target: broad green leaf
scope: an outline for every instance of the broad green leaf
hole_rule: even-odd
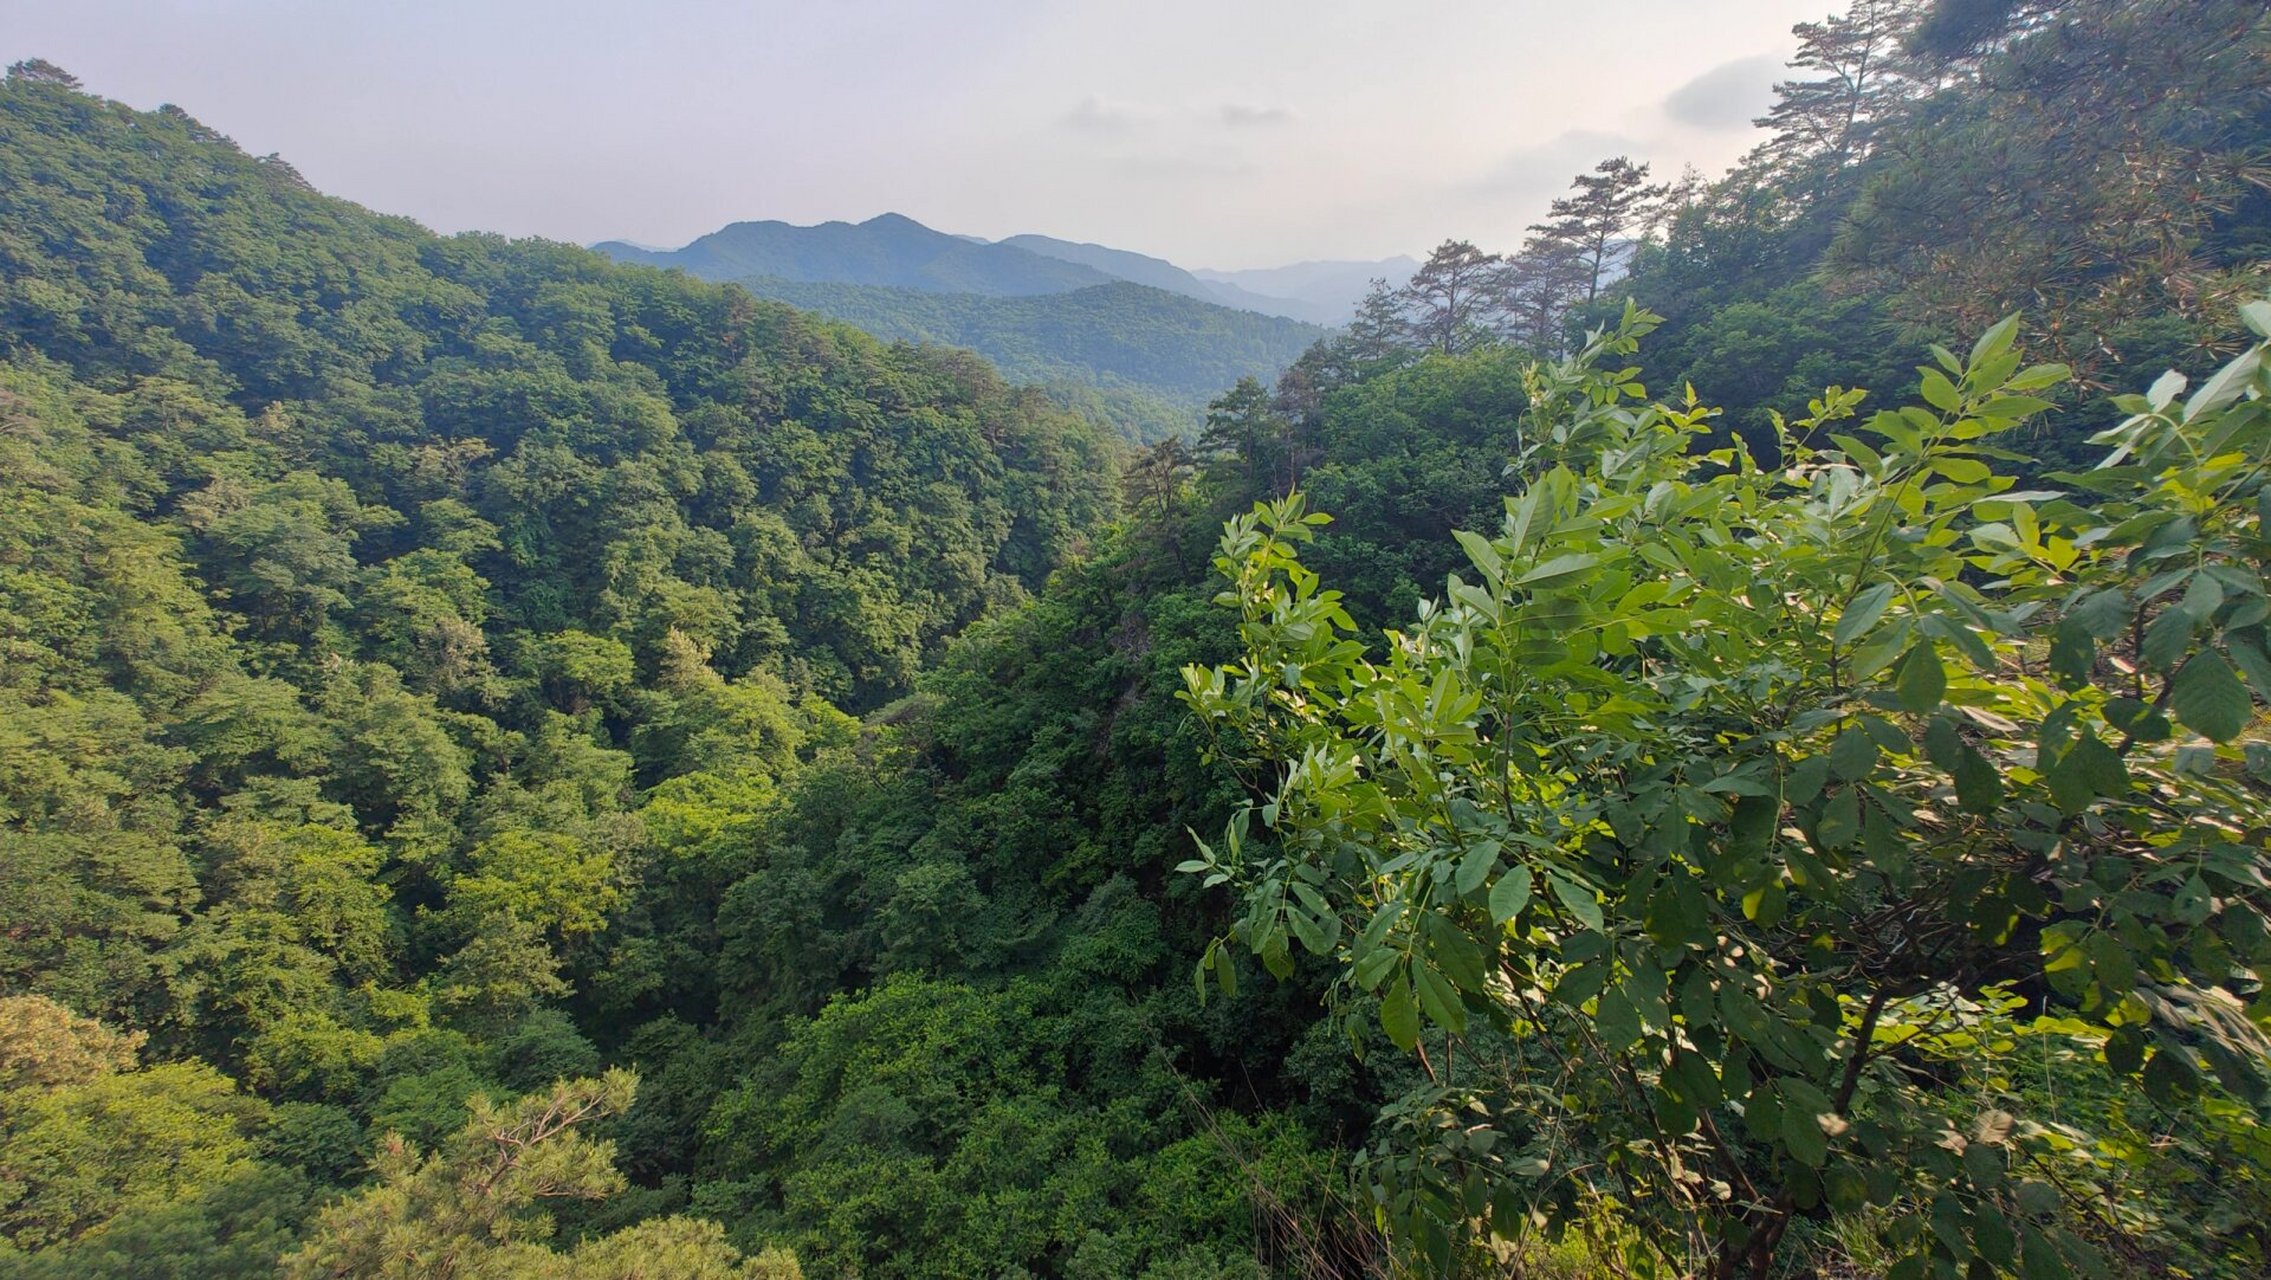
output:
[[[1577,574],[1598,564],[1601,556],[1593,553],[1573,553],[1556,557],[1531,569],[1515,580],[1513,585],[1535,587]]]
[[[1610,1053],[1623,1053],[1641,1038],[1642,1030],[1639,1014],[1630,997],[1620,985],[1606,991],[1598,1002],[1594,1026]]]
[[[1842,780],[1853,780],[1866,776],[1874,766],[1879,753],[1877,745],[1868,732],[1857,726],[1845,730],[1834,740],[1829,754],[1833,773]]]
[[[1471,893],[1482,885],[1496,866],[1499,847],[1496,841],[1480,841],[1462,859],[1455,872],[1454,887],[1461,896]]]
[[[1495,923],[1502,926],[1516,918],[1530,901],[1533,885],[1531,871],[1526,867],[1517,866],[1504,871],[1491,889],[1488,900],[1490,912]]]
[[[1955,413],[1961,406],[1961,398],[1956,388],[1946,375],[1935,369],[1923,369],[1919,391],[1925,401],[1933,407],[1947,413]]]
[[[1480,992],[1484,985],[1484,957],[1481,949],[1473,938],[1449,919],[1439,914],[1430,913],[1424,917],[1428,956],[1432,960],[1434,969],[1439,969],[1458,989]]]
[[[1429,965],[1422,963],[1414,965],[1413,972],[1419,1005],[1431,1020],[1455,1034],[1465,1029],[1466,1014],[1456,988],[1449,978]]]
[[[1781,1135],[1786,1148],[1794,1159],[1811,1168],[1820,1169],[1826,1162],[1829,1140],[1818,1119],[1819,1114],[1810,1108],[1797,1105],[1786,1096],[1781,1114]]]
[[[2254,713],[2251,697],[2229,663],[2217,652],[2203,650],[2183,665],[2174,678],[2169,704],[2179,722],[2213,740],[2223,743],[2237,737],[2246,727]]]
[[[1493,586],[1504,579],[1504,567],[1502,559],[1488,540],[1475,533],[1465,530],[1455,530],[1453,535],[1475,566]]]
[[[1945,673],[1934,646],[1929,641],[1919,641],[1903,656],[1895,673],[1894,682],[1897,701],[1904,709],[1919,713],[1929,712],[1938,708],[1945,696],[1947,685]]]
[[[1383,1029],[1393,1044],[1407,1052],[1416,1046],[1419,1032],[1418,1012],[1414,1000],[1409,973],[1398,976],[1381,999],[1380,1013]]]
[[[2011,349],[2015,341],[2021,317],[2015,313],[1997,322],[1978,337],[1970,354],[1969,365],[1975,368],[2001,356]]]
[[[1590,930],[1598,932],[1604,928],[1604,918],[1601,906],[1592,890],[1558,874],[1549,874],[1550,885],[1557,899],[1577,920]]]
[[[1871,587],[1855,596],[1840,616],[1833,634],[1833,643],[1840,648],[1846,646],[1865,633],[1882,617],[1894,594],[1894,584],[1887,582]]]
[[[1990,761],[1975,748],[1965,742],[1960,748],[1957,761],[1952,773],[1959,803],[1966,811],[1981,815],[1991,814],[2001,805],[2003,794],[2003,784],[1999,773]]]

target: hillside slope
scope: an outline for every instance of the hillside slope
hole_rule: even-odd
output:
[[[1083,530],[1109,515],[1110,460],[1091,429],[960,353],[893,347],[726,287],[612,262],[583,248],[478,235],[445,238],[315,192],[281,160],[251,158],[180,111],[141,113],[45,83],[10,81],[0,110],[0,358],[59,367],[102,389],[132,393],[162,381],[271,424],[297,471],[343,483],[376,522],[353,550],[364,565],[425,545],[468,517],[495,526],[502,546],[469,562],[494,581],[494,608],[517,625],[618,635],[656,662],[665,632],[693,635],[730,673],[789,662],[831,697],[865,700],[899,691],[923,657],[1016,581],[1036,587]],[[172,503],[205,484],[209,468],[154,482]],[[918,564],[902,555],[910,532],[934,550]]]
[[[1196,429],[1206,402],[1243,376],[1268,376],[1290,364],[1325,331],[1299,322],[1226,308],[1135,284],[1117,282],[1065,293],[1019,298],[995,298],[851,285],[753,279],[742,282],[754,292],[844,320],[886,340],[936,343],[967,348],[987,357],[1015,380],[1091,388],[1109,395],[1132,395],[1166,411],[1153,414],[1165,431],[1137,421],[1133,434],[1147,440]]]
[[[1317,324],[1331,325],[1345,318],[1346,308],[1320,305],[1313,301],[1265,296],[1230,283],[1206,280],[1164,259],[1090,243],[1068,241],[1041,235],[1027,234],[1007,238],[999,243],[1091,268],[1111,277],[1230,307]]]
[[[1113,276],[1081,265],[1007,245],[981,243],[938,232],[902,215],[887,213],[860,223],[830,222],[811,227],[775,221],[734,223],[675,250],[652,250],[616,241],[594,247],[621,261],[680,268],[703,280],[721,281],[760,276],[799,281],[828,281],[991,296],[1021,296],[1059,292],[1108,282]]]

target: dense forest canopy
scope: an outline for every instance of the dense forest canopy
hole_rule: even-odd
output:
[[[1864,0],[1814,25],[1748,161],[1713,181],[1608,158],[1501,254],[1455,239],[1267,383],[1219,386],[1199,428],[1136,452],[971,354],[878,340],[725,286],[539,241],[434,234],[323,195],[172,108],[137,113],[28,61],[0,89],[0,1276],[1122,1277],[2251,1275],[2271,1256],[2270,859],[2266,546],[2271,409],[2265,270],[2271,15],[2242,0]]]
[[[1294,361],[1325,332],[1301,322],[1213,305],[1135,283],[1117,282],[1037,296],[1006,298],[752,277],[736,280],[752,292],[840,319],[884,340],[929,343],[975,350],[1009,377],[1045,387],[1053,397],[1110,425],[1126,440],[1147,445],[1170,436],[1194,434],[1210,399],[1244,376],[1272,376]]]

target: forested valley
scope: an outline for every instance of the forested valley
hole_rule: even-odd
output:
[[[747,292],[541,240],[438,234],[329,196],[171,107],[136,112],[31,59],[0,83],[0,1277],[1120,1278],[2253,1276],[2271,1266],[2271,535],[2271,10],[2257,0],[1858,0],[1814,25],[1748,160],[1716,179],[1606,157],[1534,228],[1471,228],[1282,372],[1223,389],[1191,433],[1140,449],[965,351],[881,341]]]

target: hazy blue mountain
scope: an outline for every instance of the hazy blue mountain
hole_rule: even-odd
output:
[[[936,231],[900,214],[884,214],[861,223],[829,222],[812,227],[775,221],[734,223],[678,249],[658,252],[615,240],[594,247],[618,260],[681,268],[700,279],[724,281],[760,276],[793,281],[854,283],[917,290],[999,296],[1022,296],[1061,292],[1109,282],[1114,276],[1072,262],[1009,245],[982,243]]]
[[[1034,234],[1009,237],[999,243],[1087,267],[1126,281],[1240,309],[1318,324],[1332,324],[1345,316],[1336,308],[1298,299],[1267,296],[1229,283],[1205,280],[1164,259],[1091,243],[1075,242]]]
[[[1376,261],[1308,261],[1281,267],[1230,271],[1196,269],[1190,273],[1206,283],[1229,286],[1258,295],[1289,300],[1315,309],[1312,314],[1322,323],[1338,324],[1349,317],[1374,278],[1385,278],[1392,287],[1405,283],[1420,264],[1412,258],[1400,256]]]
[[[1268,378],[1298,357],[1325,330],[1287,318],[1228,308],[1181,294],[1122,281],[1055,294],[1012,297],[944,293],[870,285],[754,278],[740,281],[754,292],[851,323],[883,339],[951,345],[979,351],[1012,378],[1050,387],[1063,402],[1095,412],[1128,438],[1149,442],[1174,433],[1195,434],[1207,402],[1247,375]]]
[[[620,260],[681,269],[701,279],[739,282],[754,292],[846,321],[886,340],[927,342],[972,349],[996,362],[1011,378],[1043,386],[1062,402],[1104,421],[1129,439],[1148,441],[1196,430],[1207,402],[1245,376],[1272,377],[1324,333],[1318,322],[1342,318],[1345,305],[1259,295],[1234,282],[1204,280],[1165,260],[1105,246],[1027,234],[996,242],[939,232],[902,215],[886,214],[864,222],[798,226],[776,221],[735,223],[675,250],[652,250],[618,240],[594,246]]]
[[[1118,279],[1188,296],[1211,300],[1212,296],[1204,283],[1183,269],[1163,259],[1091,243],[1069,241],[1037,234],[1024,234],[1010,237],[998,242],[1047,257],[1087,267]]]

